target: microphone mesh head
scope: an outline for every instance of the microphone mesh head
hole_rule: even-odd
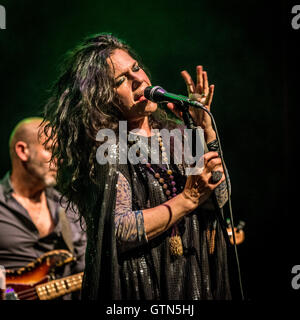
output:
[[[144,96],[149,100],[154,102],[158,102],[162,101],[162,94],[166,92],[162,87],[158,86],[149,86],[145,88],[144,92]]]
[[[149,86],[145,88],[144,91],[144,96],[149,100],[151,100],[150,96],[151,98],[151,91],[153,87],[151,86]]]

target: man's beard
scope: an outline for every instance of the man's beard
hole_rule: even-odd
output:
[[[51,177],[49,176],[44,176],[43,181],[45,185],[45,187],[55,187],[57,183],[56,178],[55,179],[52,175]]]
[[[30,175],[35,179],[39,181],[44,187],[52,187],[56,186],[56,175],[52,175],[50,174],[51,170],[45,167],[45,163],[38,161],[33,157],[30,157],[29,161],[27,163],[27,170]]]

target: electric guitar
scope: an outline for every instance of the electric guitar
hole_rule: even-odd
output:
[[[4,296],[6,300],[52,300],[64,295],[81,289],[83,272],[63,278],[55,279],[56,274],[58,270],[67,264],[75,260],[75,259],[69,251],[65,250],[53,250],[43,255],[34,261],[23,267],[16,270],[6,270],[6,288]]]

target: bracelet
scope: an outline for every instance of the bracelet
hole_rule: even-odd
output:
[[[219,151],[219,144],[217,139],[216,139],[212,141],[207,144],[207,147],[209,151],[217,151],[215,152]]]

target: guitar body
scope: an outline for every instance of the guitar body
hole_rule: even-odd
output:
[[[6,270],[6,292],[13,296],[15,295],[16,299],[25,300],[34,300],[39,298],[36,288],[43,284],[48,283],[51,279],[55,278],[55,274],[58,269],[75,260],[70,252],[66,250],[54,250],[44,254],[33,262],[30,263],[23,267],[16,270]]]

